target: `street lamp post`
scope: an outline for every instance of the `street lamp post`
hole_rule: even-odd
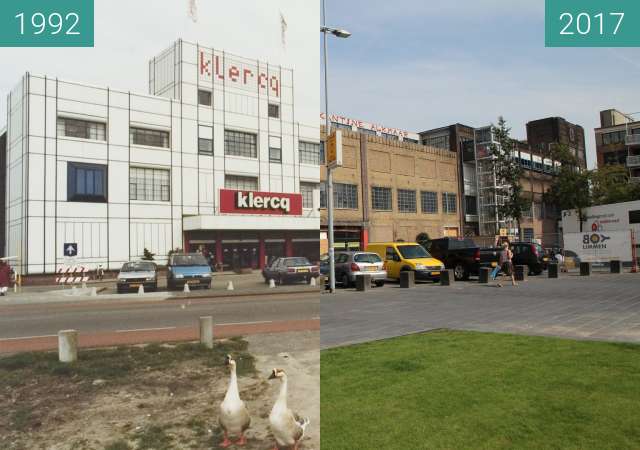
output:
[[[345,30],[332,28],[326,26],[326,10],[325,1],[323,0],[323,25],[320,30],[323,34],[324,77],[325,97],[325,150],[326,148],[326,143],[330,134],[330,122],[328,104],[328,40],[328,34],[341,38],[347,38],[351,36],[351,33]],[[333,169],[327,163],[327,189],[328,233],[330,280],[330,292],[335,294],[335,285],[336,287],[335,274],[334,245],[334,214],[333,181]]]

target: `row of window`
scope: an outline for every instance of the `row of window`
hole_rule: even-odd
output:
[[[198,104],[204,106],[213,106],[212,92],[207,90],[200,89],[198,92]],[[268,103],[268,117],[278,119],[280,118],[280,105],[272,103]]]
[[[59,118],[57,125],[59,135],[85,139],[106,141],[106,123],[66,118]],[[253,158],[257,158],[258,149],[257,134],[231,130],[225,130],[224,142],[226,155]],[[137,145],[164,148],[170,148],[170,135],[169,131],[130,127],[130,144]],[[319,143],[299,141],[299,159],[302,164],[321,165],[321,151]],[[281,137],[270,137],[269,150],[269,161],[275,163],[282,163]],[[200,136],[198,140],[198,150],[200,154],[213,155],[213,141],[211,137],[212,133],[204,137]]]
[[[68,201],[85,202],[107,202],[107,165],[75,163],[69,162],[67,175]],[[130,200],[151,201],[157,201],[166,202],[170,201],[170,170],[164,169],[130,167],[129,190]],[[258,191],[258,178],[250,177],[227,175],[225,179],[225,188],[234,190],[253,191]],[[317,189],[317,184],[301,182],[300,186],[304,208],[313,208],[313,191]]]
[[[338,209],[358,209],[358,186],[349,184],[334,183],[333,187],[334,191],[334,207]],[[375,186],[371,188],[371,201],[372,209],[376,211],[393,211],[393,193],[392,188]],[[408,213],[417,213],[417,193],[415,190],[397,189],[397,208],[399,212]],[[438,214],[438,192],[420,191],[420,205],[422,214]],[[457,211],[457,194],[444,192],[441,195],[442,212],[449,214],[455,214]],[[327,201],[326,188],[325,184],[321,184],[320,191],[321,195],[320,204],[321,208],[327,208]]]

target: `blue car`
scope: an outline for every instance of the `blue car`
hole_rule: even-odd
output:
[[[208,289],[211,287],[212,277],[212,273],[208,263],[202,254],[197,253],[193,254],[175,253],[170,256],[167,268],[167,288],[170,290],[183,289],[186,284],[194,288],[198,287]]]

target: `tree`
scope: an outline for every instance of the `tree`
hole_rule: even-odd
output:
[[[144,248],[144,253],[142,259],[142,260],[147,261],[153,261],[155,256],[155,254],[150,252],[147,248]]]
[[[506,120],[501,116],[498,120],[498,125],[493,127],[494,131],[494,137],[498,144],[491,144],[490,151],[493,157],[493,166],[496,178],[496,193],[504,198],[504,202],[498,202],[498,213],[500,218],[504,220],[510,219],[516,222],[519,236],[522,236],[520,224],[524,211],[530,208],[531,202],[523,196],[523,189],[520,181],[523,174],[523,169],[518,159],[513,157],[517,150],[517,142],[509,136],[511,130],[507,125]]]
[[[567,146],[563,145],[556,145],[551,148],[550,156],[553,160],[561,164],[549,190],[544,195],[544,199],[545,203],[554,205],[560,210],[577,210],[581,232],[585,217],[585,209],[592,205],[592,201],[590,183],[591,174],[587,171],[580,170],[576,158]]]
[[[632,201],[640,199],[640,185],[629,182],[629,173],[627,168],[621,165],[607,165],[596,170],[592,171],[590,177],[592,193],[592,205],[599,205]]]
[[[431,240],[430,235],[426,232],[421,232],[416,238],[416,242],[426,249],[427,249],[428,246]]]

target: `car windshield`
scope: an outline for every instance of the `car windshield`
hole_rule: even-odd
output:
[[[284,260],[284,265],[287,267],[292,267],[307,266],[311,265],[307,258],[289,258]]]
[[[132,262],[126,263],[122,266],[121,272],[150,272],[155,271],[155,264],[148,262]]]
[[[169,265],[176,266],[208,266],[207,262],[203,255],[197,254],[191,254],[187,255],[173,255],[171,259],[171,264]]]
[[[377,254],[373,253],[363,253],[359,254],[354,255],[354,262],[361,263],[378,263],[383,261],[381,259]]]
[[[407,259],[430,258],[431,256],[422,246],[418,245],[399,245],[398,249],[403,258]]]

